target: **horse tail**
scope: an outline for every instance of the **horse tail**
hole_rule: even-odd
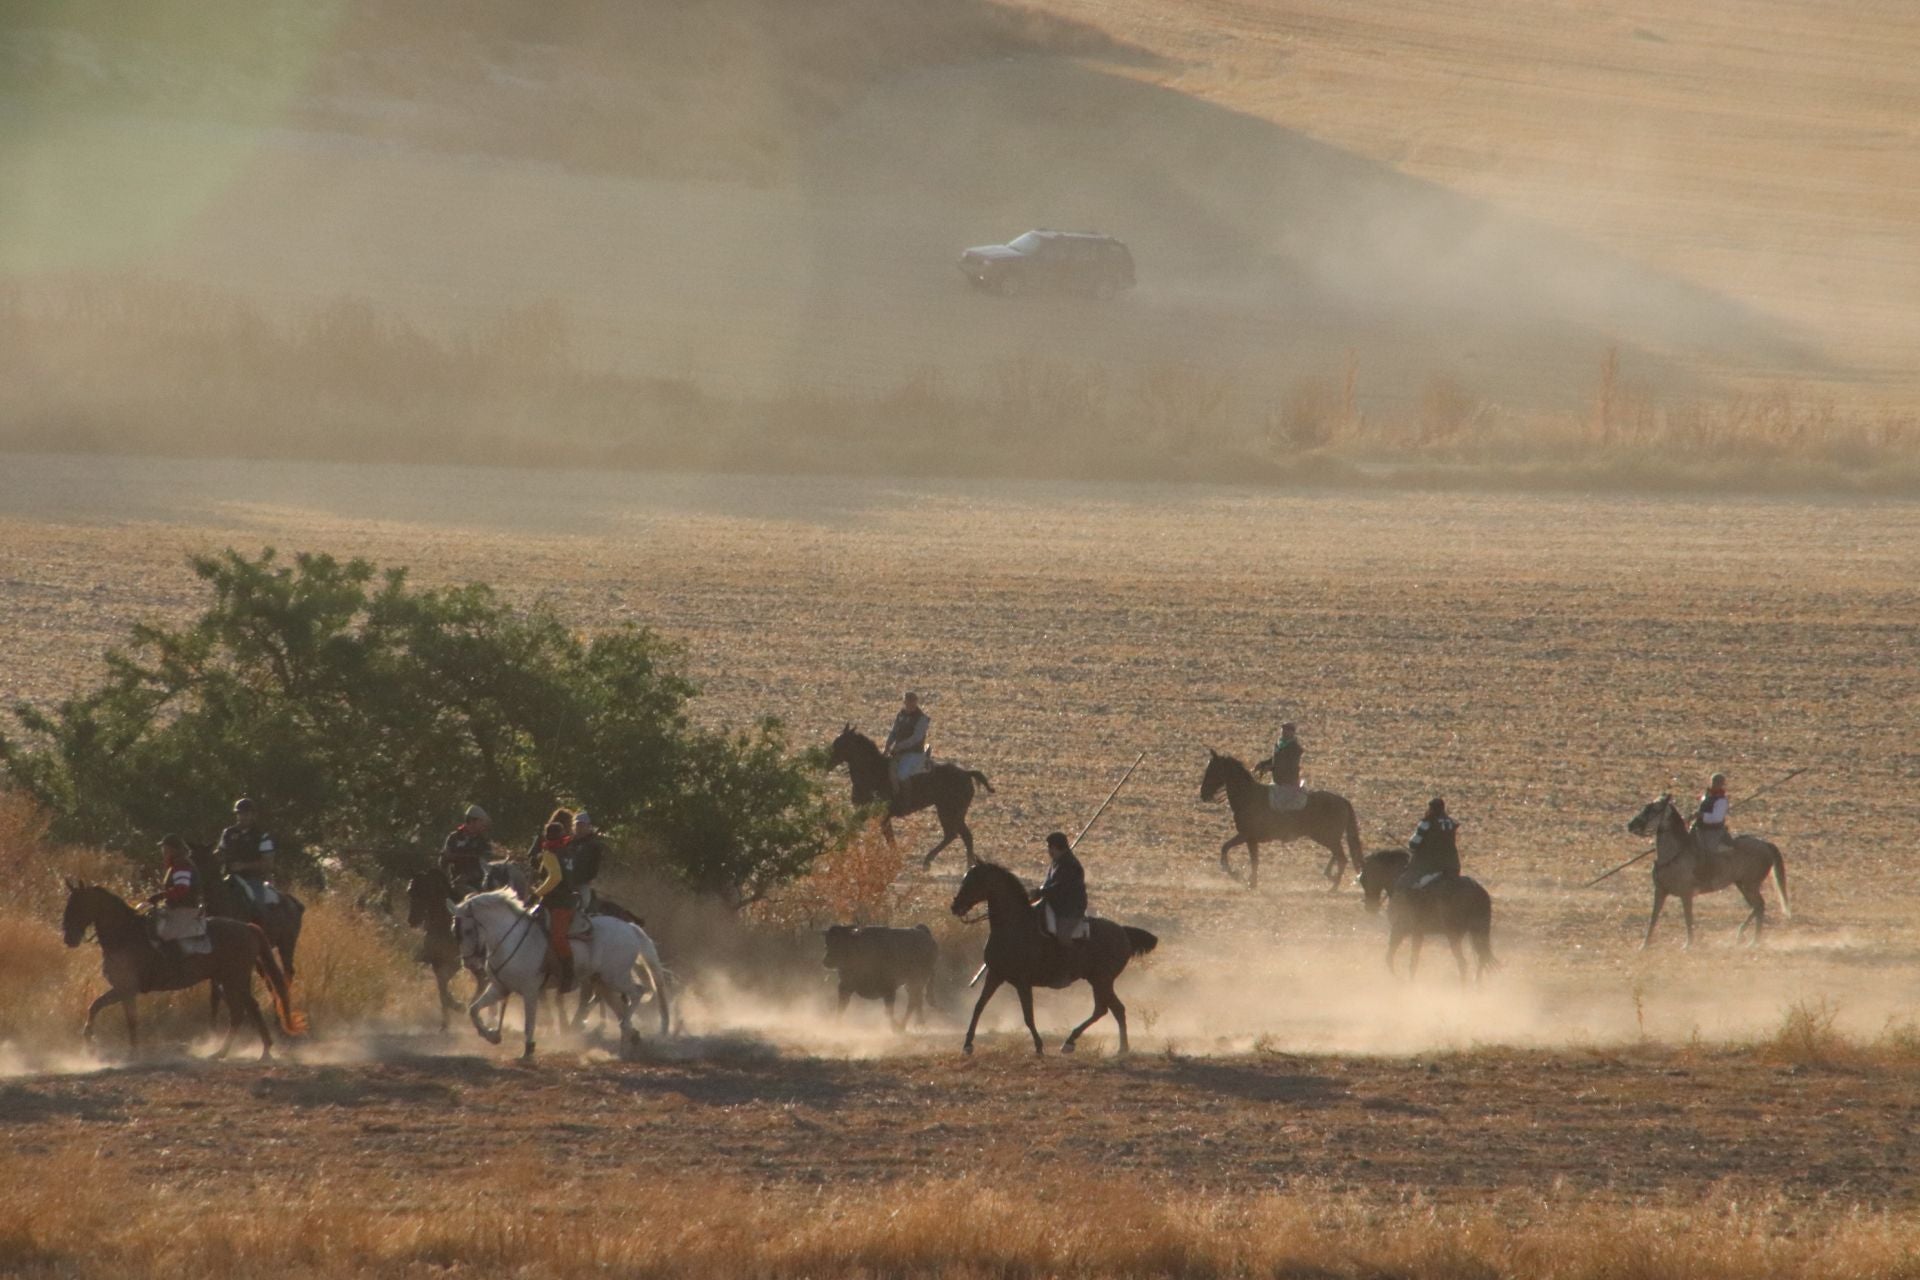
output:
[[[984,772],[974,769],[966,770],[966,775],[975,782],[988,794],[996,794]]]
[[[255,968],[266,981],[278,1021],[284,1033],[290,1036],[305,1035],[309,1028],[307,1017],[292,1008],[289,981],[284,973],[268,936],[259,925],[250,923],[248,927],[255,944]]]
[[[1471,942],[1482,965],[1487,968],[1495,967],[1497,963],[1491,945],[1492,903],[1491,898],[1478,883],[1474,886],[1480,890],[1474,912],[1475,918],[1469,930]]]
[[[645,970],[655,999],[659,1005],[659,1019],[661,1035],[670,1034],[671,1022],[671,1004],[668,986],[668,974],[649,935],[636,923],[640,943],[635,962]]]
[[[1157,947],[1158,939],[1156,935],[1146,930],[1126,925],[1123,929],[1128,942],[1130,955],[1143,955],[1151,952]]]
[[[1782,907],[1786,919],[1792,920],[1792,911],[1788,895],[1786,869],[1783,856],[1778,847],[1770,844],[1769,846],[1772,856],[1772,872],[1781,897]]]

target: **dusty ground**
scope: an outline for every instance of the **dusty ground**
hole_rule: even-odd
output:
[[[1920,1183],[1920,1090],[1909,1069],[1835,1069],[1764,1065],[1743,1054],[1594,1053],[1490,1054],[1412,1060],[1258,1055],[1228,1060],[1142,1056],[1126,1062],[1032,1060],[1010,1040],[969,1061],[952,1056],[870,1062],[728,1056],[632,1065],[554,1061],[526,1069],[476,1057],[401,1056],[375,1065],[288,1067],[166,1065],[0,1084],[0,1124],[17,1156],[55,1156],[112,1141],[117,1160],[156,1180],[190,1177],[208,1192],[288,1175],[285,1152],[301,1153],[295,1183],[413,1182],[424,1195],[437,1177],[557,1143],[565,1151],[571,1197],[593,1196],[595,1180],[667,1179],[768,1184],[837,1184],[985,1174],[1041,1183],[1100,1164],[1119,1176],[1191,1191],[1309,1190],[1457,1204],[1510,1190],[1553,1190],[1626,1202],[1684,1203],[1711,1192],[1839,1198],[1875,1206],[1913,1206]]]
[[[290,1123],[319,1169],[473,1156],[429,1138],[452,1131],[506,1143],[566,1096],[566,1143],[607,1155],[605,1177],[641,1164],[727,1168],[750,1179],[891,1178],[927,1168],[1109,1157],[1152,1179],[1293,1182],[1456,1197],[1559,1178],[1626,1197],[1682,1196],[1716,1179],[1908,1204],[1920,1097],[1904,1068],[1777,1068],[1727,1045],[1773,1034],[1796,1003],[1862,1039],[1911,1023],[1920,955],[1905,848],[1913,828],[1917,508],[1901,505],[1281,495],[1210,489],[886,483],[24,459],[0,477],[0,695],[46,702],[80,685],[128,622],[192,608],[185,552],[228,544],[369,554],[436,580],[487,578],[524,597],[547,592],[588,623],[642,619],[684,639],[715,719],[779,712],[804,740],[824,739],[849,718],[878,733],[902,685],[929,692],[939,752],[987,769],[1000,792],[975,808],[982,852],[1038,876],[1040,835],[1087,814],[1138,749],[1150,754],[1085,850],[1097,910],[1159,932],[1161,951],[1122,979],[1138,1051],[1132,1063],[1025,1061],[1000,1006],[982,1058],[961,1062],[951,1021],[895,1045],[868,1010],[825,1030],[813,1002],[775,1007],[691,974],[688,1059],[621,1068],[560,1042],[530,1075],[453,1042],[393,1041],[401,1060],[368,1067],[338,1034],[310,1052],[349,1060],[266,1072],[243,1066],[16,1079],[0,1097],[0,1120],[18,1142],[57,1149],[124,1133],[155,1166],[209,1169],[208,1120],[254,1154],[280,1149]],[[1195,795],[1205,743],[1252,756],[1283,715],[1303,723],[1310,779],[1355,799],[1369,844],[1403,838],[1429,793],[1445,792],[1465,822],[1464,861],[1494,895],[1500,969],[1480,992],[1458,992],[1440,961],[1410,987],[1383,973],[1380,922],[1316,879],[1317,858],[1298,848],[1271,857],[1258,893],[1219,873],[1213,854],[1229,820]],[[1635,953],[1647,892],[1638,870],[1590,891],[1579,882],[1640,848],[1620,827],[1649,794],[1726,767],[1738,792],[1798,765],[1815,771],[1737,820],[1785,849],[1796,911],[1758,952],[1734,946],[1735,903],[1703,899],[1701,947],[1681,953],[1677,917],[1651,953]],[[910,914],[938,918],[959,870],[958,859],[901,879]],[[1040,1001],[1050,1044],[1083,1012],[1081,993]],[[526,515],[533,490],[567,495],[565,506]]]

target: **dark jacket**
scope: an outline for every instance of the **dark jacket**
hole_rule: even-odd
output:
[[[1072,852],[1067,852],[1053,862],[1034,901],[1052,905],[1057,918],[1078,918],[1087,915],[1088,899],[1083,866]]]
[[[1412,857],[1405,876],[1414,881],[1434,873],[1457,877],[1461,872],[1457,843],[1457,824],[1451,817],[1443,815],[1437,818],[1423,818],[1407,845]]]
[[[591,885],[601,871],[605,860],[606,845],[599,833],[588,836],[575,836],[570,839],[561,857],[571,883],[577,886]]]
[[[897,715],[887,738],[885,750],[891,754],[900,744],[910,741],[918,735],[920,742],[913,750],[922,751],[926,749],[925,734],[930,724],[930,718],[925,711],[910,712],[903,709]]]
[[[1298,739],[1291,739],[1277,746],[1271,760],[1272,778],[1275,784],[1287,787],[1296,787],[1300,785],[1301,765],[1304,750]]]
[[[446,837],[440,857],[441,868],[454,884],[471,884],[477,888],[484,880],[486,864],[492,860],[492,845],[488,836],[470,831],[463,823]]]
[[[257,878],[271,872],[273,858],[277,851],[275,842],[270,834],[259,827],[250,831],[236,824],[228,827],[222,832],[217,849],[218,855],[227,872],[249,878]]]

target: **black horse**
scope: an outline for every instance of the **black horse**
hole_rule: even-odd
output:
[[[1415,975],[1423,940],[1429,934],[1445,934],[1458,966],[1463,984],[1469,977],[1461,940],[1470,939],[1476,953],[1475,983],[1496,963],[1490,944],[1492,905],[1486,890],[1469,876],[1443,877],[1416,889],[1398,887],[1412,857],[1406,848],[1378,850],[1364,859],[1358,877],[1368,911],[1378,912],[1383,896],[1387,901],[1390,930],[1387,964],[1391,973],[1401,941],[1412,938],[1408,977]]]
[[[1323,872],[1332,891],[1340,887],[1349,864],[1349,853],[1341,848],[1344,835],[1353,866],[1359,866],[1364,856],[1356,813],[1351,803],[1339,794],[1320,790],[1308,791],[1304,807],[1296,810],[1274,810],[1267,785],[1258,782],[1240,759],[1209,750],[1209,760],[1201,782],[1201,799],[1214,802],[1224,788],[1234,819],[1237,833],[1220,847],[1220,866],[1227,874],[1233,874],[1228,855],[1233,846],[1244,844],[1249,852],[1248,887],[1257,888],[1260,844],[1309,838],[1325,848],[1330,855]]]
[[[1153,933],[1100,918],[1089,919],[1090,937],[1066,946],[1046,935],[1024,883],[1012,871],[991,862],[976,862],[966,873],[950,907],[958,917],[984,901],[988,906],[989,936],[985,948],[984,985],[967,1030],[963,1051],[972,1054],[977,1025],[987,1003],[1003,982],[1015,986],[1037,1055],[1043,1052],[1043,1043],[1034,1023],[1032,1000],[1033,987],[1066,988],[1080,981],[1090,982],[1096,999],[1093,1013],[1070,1033],[1062,1045],[1062,1053],[1073,1053],[1079,1035],[1110,1010],[1118,1025],[1121,1054],[1129,1050],[1125,1008],[1112,985],[1133,956],[1151,952],[1159,941]]]
[[[281,968],[290,983],[295,973],[294,957],[303,921],[304,905],[297,897],[276,885],[274,891],[277,901],[256,911],[248,894],[226,870],[215,849],[196,843],[190,845],[190,855],[208,915],[257,924],[278,953]]]
[[[217,997],[225,996],[230,1016],[227,1038],[214,1056],[223,1058],[231,1050],[243,1017],[250,1019],[261,1037],[263,1061],[271,1057],[272,1039],[252,990],[251,976],[257,971],[266,980],[281,1028],[289,1037],[305,1033],[305,1018],[292,1010],[288,981],[264,933],[256,926],[220,917],[207,919],[208,954],[182,955],[170,947],[163,951],[149,938],[146,920],[132,906],[106,888],[68,879],[62,930],[67,947],[78,947],[92,929],[101,948],[108,991],[91,1003],[82,1035],[91,1043],[99,1011],[116,1003],[123,1007],[131,1052],[138,1052],[138,1034],[135,1001],[141,993],[186,989],[210,981]]]
[[[930,807],[935,808],[944,836],[925,856],[923,865],[930,867],[935,857],[957,837],[963,841],[969,866],[976,863],[972,833],[965,820],[977,785],[989,794],[994,792],[985,773],[942,761],[908,779],[897,791],[892,782],[891,763],[880,747],[849,724],[831,744],[828,767],[847,766],[852,785],[853,803],[861,808],[884,800],[887,806],[881,821],[881,830],[890,848],[897,847],[890,820]]]
[[[1393,885],[1410,865],[1411,853],[1404,847],[1376,850],[1362,860],[1356,879],[1363,895],[1363,902],[1368,912],[1377,914],[1386,899],[1391,896]]]

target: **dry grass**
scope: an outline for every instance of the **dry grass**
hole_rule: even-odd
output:
[[[1190,360],[1158,360],[1130,370],[1023,355],[967,380],[925,368],[880,393],[796,383],[771,396],[743,396],[687,378],[647,378],[589,369],[575,360],[569,313],[552,301],[505,310],[461,339],[435,335],[353,299],[277,317],[236,296],[149,279],[87,278],[0,290],[0,448],[380,460],[976,475],[1221,479],[1289,484],[1484,485],[1556,488],[1920,491],[1920,419],[1872,410],[1839,411],[1832,400],[1780,390],[1715,399],[1665,400],[1622,380],[1616,352],[1602,359],[1593,413],[1504,410],[1455,378],[1436,373],[1403,412],[1362,415],[1354,406],[1365,371],[1351,354],[1338,373],[1304,378],[1277,395],[1246,384],[1228,367]]]
[[[563,1278],[588,1275],[814,1277],[1248,1276],[1428,1280],[1725,1280],[1913,1276],[1920,1225],[1911,1215],[1829,1209],[1783,1217],[1784,1205],[1723,1198],[1673,1210],[1603,1208],[1544,1193],[1468,1210],[1372,1206],[1335,1195],[1164,1193],[1088,1175],[1038,1186],[1016,1179],[938,1179],[904,1189],[825,1188],[812,1192],[654,1179],[599,1189],[592,1200],[573,1199],[564,1159],[515,1150],[461,1176],[349,1183],[315,1178],[292,1166],[248,1190],[207,1199],[190,1180],[149,1184],[112,1159],[16,1157],[0,1173],[10,1213],[0,1240],[0,1269],[21,1277],[440,1275],[449,1271]]]

